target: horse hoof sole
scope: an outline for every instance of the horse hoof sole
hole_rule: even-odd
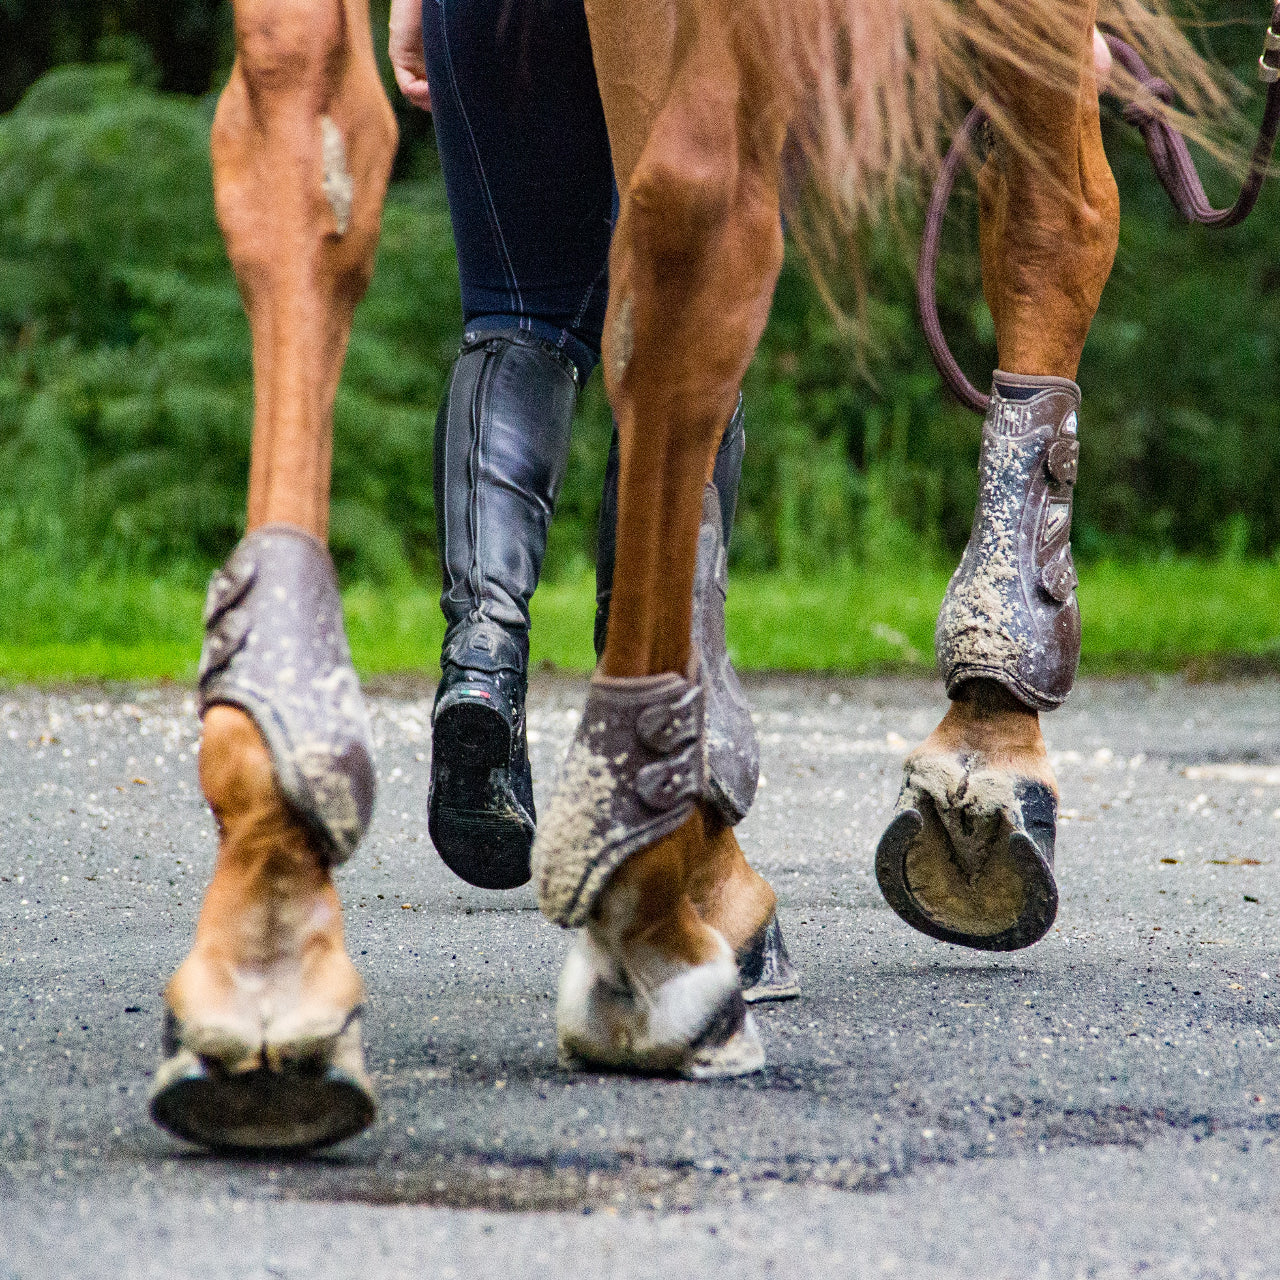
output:
[[[908,924],[924,934],[944,942],[988,951],[1009,951],[1028,947],[1043,937],[1056,919],[1058,894],[1051,864],[1034,841],[1022,830],[1010,829],[1002,846],[997,843],[977,875],[968,875],[956,862],[953,850],[936,816],[911,807],[898,812],[877,846],[875,865],[878,884],[888,904]]]
[[[189,1049],[180,1048],[161,1065],[149,1100],[152,1119],[168,1132],[199,1146],[222,1152],[297,1152],[322,1148],[354,1136],[374,1122],[377,1104],[367,1081],[341,1066],[310,1063],[290,1064],[276,1071],[263,1067],[233,1074],[200,1058]]]

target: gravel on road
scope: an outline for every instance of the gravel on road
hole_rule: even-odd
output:
[[[871,857],[896,796],[902,756],[936,724],[945,704],[936,683],[792,678],[752,682],[764,767],[758,802],[739,832],[749,856],[780,892],[782,924],[805,986],[801,1001],[756,1008],[769,1062],[761,1076],[711,1085],[565,1073],[555,1063],[554,988],[569,937],[540,918],[530,890],[490,894],[456,881],[435,855],[425,829],[431,689],[389,685],[372,699],[381,789],[371,836],[339,876],[351,951],[368,984],[367,1057],[383,1107],[377,1126],[351,1143],[303,1161],[217,1159],[186,1150],[147,1122],[144,1096],[159,1050],[162,984],[186,951],[214,855],[214,824],[197,788],[195,704],[181,687],[0,693],[0,1277],[644,1276],[729,1264],[737,1275],[1280,1275],[1273,1238],[1280,1183],[1280,940],[1280,686],[1088,681],[1044,726],[1063,794],[1057,861],[1062,904],[1057,925],[1034,949],[997,956],[937,944],[905,927],[879,897]],[[539,676],[530,697],[530,745],[542,805],[585,693],[579,681]]]

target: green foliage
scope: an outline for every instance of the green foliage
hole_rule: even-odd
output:
[[[208,154],[209,102],[158,93],[121,65],[65,66],[45,75],[0,123],[0,560],[12,574],[103,584],[154,575],[195,589],[235,541],[243,519],[252,399],[248,330],[213,215]],[[1130,131],[1112,121],[1107,142],[1124,194],[1121,253],[1081,367],[1086,395],[1075,543],[1085,559],[1190,552],[1236,560],[1280,546],[1279,280],[1270,253],[1278,197],[1269,191],[1253,220],[1233,233],[1192,231],[1176,223]],[[885,233],[869,243],[868,345],[862,353],[831,318],[797,260],[786,264],[767,333],[747,380],[748,455],[732,552],[737,571],[805,576],[869,568],[890,574],[906,563],[944,570],[966,538],[975,495],[980,422],[945,396],[919,336],[904,236]],[[434,588],[436,564],[431,465],[432,425],[460,330],[456,272],[442,184],[427,150],[411,166],[419,177],[392,187],[373,285],[358,315],[336,410],[332,537],[343,580],[405,590],[414,582]],[[610,416],[597,376],[585,391],[546,569],[551,579],[577,580],[591,559]],[[959,200],[947,236],[939,289],[944,323],[963,365],[981,382],[994,357],[976,263],[973,197]]]
[[[1085,636],[1081,670],[1090,674],[1189,670],[1206,674],[1280,671],[1280,576],[1274,563],[1255,559],[1243,563],[1172,558],[1146,564],[1099,562],[1086,571],[1079,589]],[[728,599],[728,635],[733,658],[742,670],[795,670],[866,674],[889,670],[926,673],[932,669],[933,628],[948,573],[919,563],[870,570],[848,565],[820,576],[735,574]],[[202,592],[194,586],[89,571],[74,579],[29,577],[30,563],[0,563],[0,591],[18,593],[23,609],[0,611],[0,681],[193,679],[200,649]],[[344,595],[347,627],[356,664],[363,675],[435,670],[444,626],[434,590],[416,586],[378,588],[359,583]],[[594,581],[586,570],[543,585],[532,601],[531,661],[581,672],[590,671]]]

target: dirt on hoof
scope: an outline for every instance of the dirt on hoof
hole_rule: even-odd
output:
[[[907,761],[897,813],[880,841],[876,856],[876,878],[890,906],[910,925],[940,940],[985,950],[1014,950],[1036,943],[1052,925],[1057,909],[1057,891],[1053,873],[1056,797],[1044,781],[989,767],[979,755],[914,756]]]

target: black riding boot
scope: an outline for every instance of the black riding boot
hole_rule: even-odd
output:
[[[440,604],[448,622],[434,711],[429,816],[430,836],[446,864],[466,881],[484,888],[511,889],[528,881],[535,815],[525,724],[529,616],[528,603],[539,578],[552,513],[564,474],[578,386],[578,373],[570,360],[547,342],[516,331],[467,333],[436,423],[434,465],[435,501],[444,586]]]

